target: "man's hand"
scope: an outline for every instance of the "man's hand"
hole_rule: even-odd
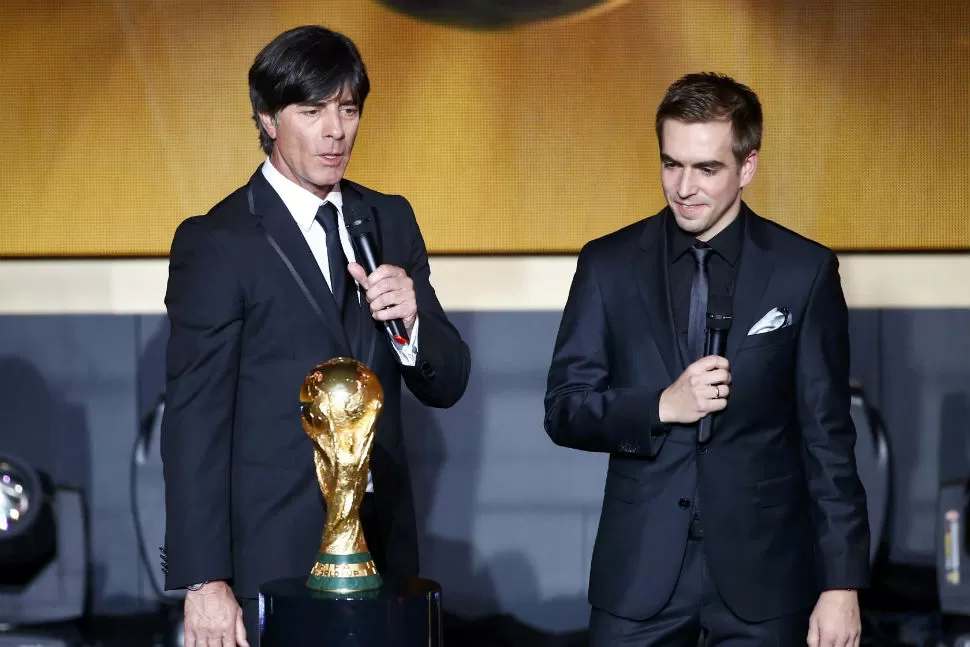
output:
[[[808,647],[859,647],[861,638],[861,623],[857,592],[849,590],[829,590],[821,593],[810,619],[807,643]]]
[[[731,379],[728,360],[722,357],[712,355],[701,358],[686,368],[676,381],[661,393],[659,408],[660,421],[664,423],[692,424],[711,412],[723,410],[727,405],[726,399],[729,394]]]
[[[249,647],[241,610],[232,591],[226,582],[220,581],[207,582],[199,591],[187,591],[184,608],[184,647]]]
[[[409,336],[412,332],[417,316],[417,305],[413,282],[402,268],[386,264],[379,266],[369,277],[361,264],[352,263],[347,266],[352,276],[365,290],[365,295],[374,319],[381,321],[396,319],[402,319]]]

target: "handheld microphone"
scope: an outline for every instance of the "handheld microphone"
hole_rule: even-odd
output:
[[[708,309],[706,318],[707,324],[707,332],[705,348],[705,356],[712,355],[724,356],[726,344],[727,335],[731,325],[733,309],[731,297],[724,295],[710,295],[708,301]],[[700,444],[710,442],[713,422],[713,411],[699,421],[697,439]]]
[[[344,214],[349,236],[353,245],[357,262],[362,265],[368,275],[372,274],[381,263],[381,253],[379,247],[374,243],[377,236],[377,225],[374,217],[369,208],[363,214],[364,208],[360,202],[353,202],[344,205]],[[399,344],[409,344],[409,339],[405,325],[401,319],[392,319],[384,322],[385,328]]]

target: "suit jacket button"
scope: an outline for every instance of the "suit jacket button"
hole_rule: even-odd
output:
[[[691,503],[689,499],[687,498],[681,498],[678,503],[679,507],[683,509],[687,509],[690,507]]]
[[[422,360],[419,366],[421,372],[423,376],[430,379],[434,377],[435,373],[434,369],[426,360]]]

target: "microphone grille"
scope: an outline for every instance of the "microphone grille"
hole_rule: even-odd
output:
[[[728,330],[731,325],[733,313],[733,305],[731,297],[726,295],[710,295],[708,300],[707,321],[707,327],[713,330]]]
[[[359,201],[353,201],[344,205],[344,217],[348,229],[352,234],[373,233],[373,228],[370,215],[362,208]]]

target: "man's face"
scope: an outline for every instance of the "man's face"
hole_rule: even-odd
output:
[[[287,106],[278,113],[275,119],[272,115],[260,114],[260,119],[264,129],[275,142],[270,159],[276,169],[289,179],[321,198],[326,197],[332,187],[340,181],[348,164],[359,125],[360,115],[359,107],[355,104],[349,89],[345,88],[342,92],[317,104],[295,104]]]
[[[757,168],[758,151],[752,151],[740,166],[732,153],[732,129],[730,121],[715,121],[691,124],[669,119],[663,123],[661,153],[661,178],[666,199],[680,228],[703,241],[709,240],[734,220],[740,209],[741,191],[753,178]]]

